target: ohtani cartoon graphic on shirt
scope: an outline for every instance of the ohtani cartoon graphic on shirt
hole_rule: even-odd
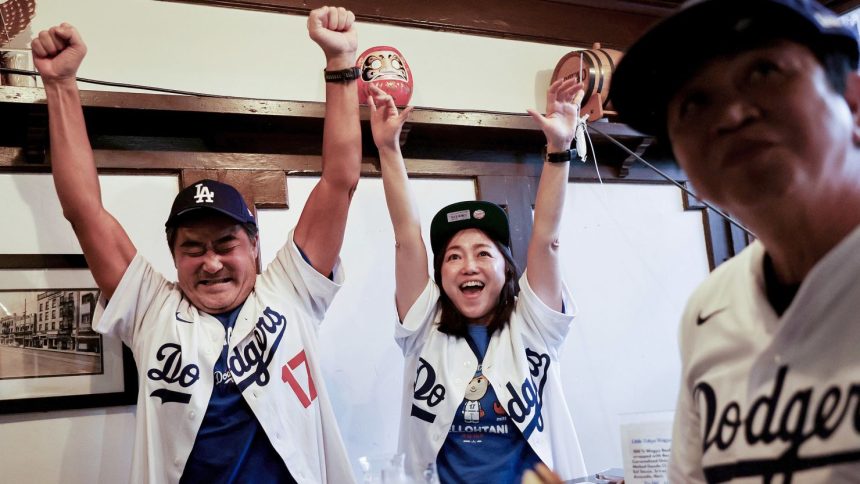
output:
[[[464,421],[467,423],[478,423],[484,415],[484,411],[480,404],[480,400],[487,392],[489,385],[488,380],[482,375],[477,375],[469,383],[466,390],[465,399],[463,410]]]
[[[502,436],[509,436],[514,429],[509,423],[507,414],[499,402],[496,394],[489,380],[482,373],[480,365],[466,388],[466,392],[448,432],[458,435],[457,439],[464,444],[479,444],[485,441],[487,434]],[[488,411],[492,407],[492,412]]]

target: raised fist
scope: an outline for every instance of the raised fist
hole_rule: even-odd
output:
[[[77,71],[87,51],[86,46],[76,29],[68,23],[63,23],[58,26],[42,31],[32,40],[31,45],[35,65],[45,83],[75,79]]]
[[[356,18],[352,12],[341,7],[332,7],[324,6],[310,12],[307,23],[309,35],[323,50],[329,65],[328,69],[340,69],[350,67],[354,65],[357,46],[357,36],[353,25]]]

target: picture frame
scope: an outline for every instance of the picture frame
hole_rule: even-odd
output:
[[[117,338],[97,333],[92,328],[93,317],[97,315],[99,291],[82,254],[15,254],[0,256],[0,414],[39,412],[135,404],[137,395],[136,367],[130,350]]]

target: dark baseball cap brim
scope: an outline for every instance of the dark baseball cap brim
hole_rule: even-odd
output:
[[[236,216],[234,213],[215,207],[191,207],[180,211],[173,215],[172,213],[165,224],[166,227],[175,227],[181,225],[182,221],[197,214],[196,212],[212,212],[218,214],[224,215],[234,220],[239,223],[251,223],[256,225],[255,220],[249,216],[241,217]]]
[[[458,232],[465,229],[474,228],[481,230],[489,237],[505,247],[510,249],[510,229],[507,215],[503,208],[491,202],[483,201],[464,201],[449,205],[440,210],[432,219],[430,230],[431,246],[434,254],[444,251],[451,238]]]
[[[741,50],[748,44],[773,39],[795,40],[810,47],[816,54],[827,50],[844,52],[856,70],[859,56],[857,30],[842,23],[835,14],[814,0],[707,0],[689,5],[657,24],[637,41],[623,56],[613,77],[610,98],[621,122],[644,134],[665,136],[667,106],[676,92],[710,59]]]

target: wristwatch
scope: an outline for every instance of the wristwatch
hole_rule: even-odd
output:
[[[361,71],[359,68],[354,66],[349,68],[332,71],[324,70],[324,76],[325,82],[346,82],[358,79],[360,77]]]
[[[576,158],[578,154],[575,148],[570,149],[558,152],[548,152],[545,157],[546,161],[552,163],[561,163],[570,161]]]

